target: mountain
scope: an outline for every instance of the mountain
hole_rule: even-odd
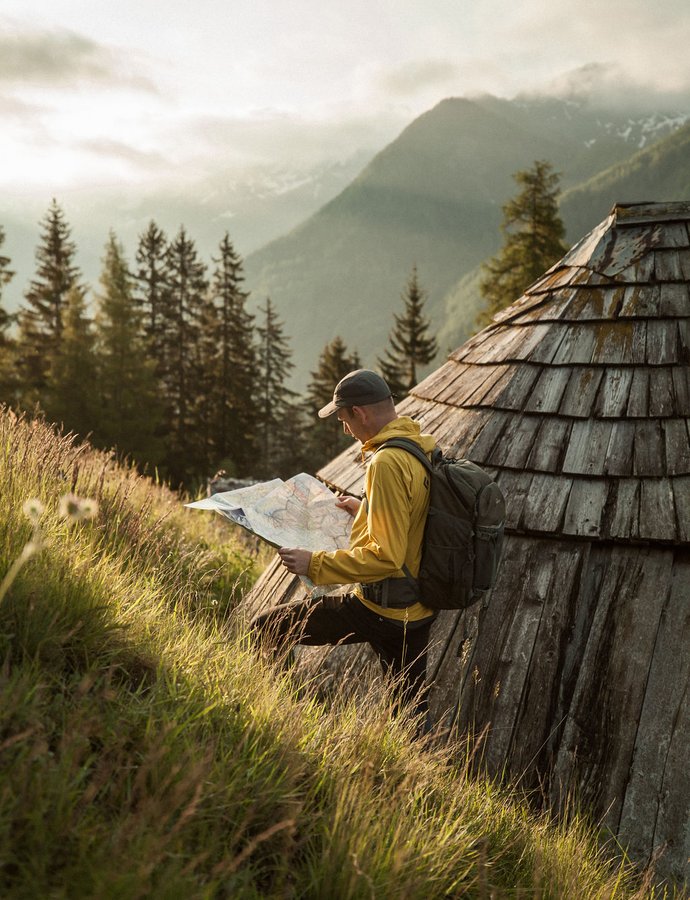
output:
[[[324,344],[338,334],[362,357],[364,364],[373,365],[385,346],[402,290],[412,266],[417,265],[420,283],[428,292],[428,312],[437,331],[445,327],[445,298],[465,276],[500,247],[501,206],[515,192],[514,171],[529,167],[535,159],[548,159],[562,175],[562,184],[568,189],[634,154],[640,147],[680,127],[688,117],[659,114],[635,116],[593,108],[585,102],[525,96],[509,100],[488,97],[447,99],[412,122],[397,139],[380,152],[348,187],[297,228],[246,258],[247,283],[256,303],[271,296],[291,338],[298,371],[296,380],[302,387]],[[466,337],[470,326],[463,320],[455,331]]]
[[[209,263],[227,229],[239,254],[244,255],[276,238],[319,209],[353,180],[375,152],[363,150],[343,160],[333,160],[301,168],[282,166],[265,166],[241,173],[221,169],[190,187],[184,182],[175,190],[168,188],[145,192],[122,189],[115,197],[96,191],[80,191],[63,195],[58,192],[56,198],[63,208],[77,246],[77,261],[87,282],[96,287],[101,269],[101,261],[109,231],[112,227],[126,250],[132,266],[139,236],[153,219],[172,238],[182,223],[196,243],[201,256]],[[10,311],[18,306],[36,267],[34,255],[40,232],[39,221],[43,218],[51,197],[46,197],[42,206],[4,197],[0,221],[6,233],[3,251],[10,256],[16,276],[3,292],[3,303]]]
[[[582,183],[565,191],[561,199],[560,210],[566,229],[568,242],[574,243],[606,217],[617,201],[670,200],[690,199],[690,122],[674,133],[639,151],[623,162],[613,165]],[[479,289],[481,269],[481,264],[459,279],[444,297],[442,321],[438,333],[439,343],[444,350],[458,346],[476,326],[476,317],[483,307]]]

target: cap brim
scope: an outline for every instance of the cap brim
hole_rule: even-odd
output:
[[[330,402],[318,411],[318,417],[325,418],[331,415],[336,412],[338,408],[334,401],[330,401]]]

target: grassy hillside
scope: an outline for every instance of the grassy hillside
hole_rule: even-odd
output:
[[[327,708],[254,652],[247,641],[240,595],[252,577],[249,562],[222,520],[184,509],[176,496],[97,453],[0,410],[0,579],[31,541],[42,549],[23,565],[0,603],[0,895],[4,897],[124,898],[237,897],[354,898],[504,897],[607,898],[652,896],[621,868],[607,863],[580,822],[558,828],[535,816],[506,791],[467,777],[461,755],[452,762],[447,750],[424,748],[411,742],[412,722],[391,719],[388,696],[378,681],[363,689],[357,705],[345,690]],[[92,521],[71,522],[59,516],[59,497],[69,491],[98,501],[99,513]],[[22,509],[29,498],[38,498],[46,508],[35,529]]]

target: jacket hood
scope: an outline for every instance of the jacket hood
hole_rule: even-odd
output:
[[[395,437],[411,439],[423,449],[425,453],[430,453],[436,446],[436,439],[431,435],[422,433],[419,423],[407,416],[400,416],[383,427],[377,434],[362,445],[362,454],[373,451],[385,441]]]

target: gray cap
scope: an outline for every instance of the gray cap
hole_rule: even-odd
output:
[[[324,418],[336,412],[338,408],[370,405],[392,397],[391,391],[384,379],[374,371],[363,369],[359,369],[350,373],[340,380],[334,390],[333,400],[319,410],[318,417]]]

